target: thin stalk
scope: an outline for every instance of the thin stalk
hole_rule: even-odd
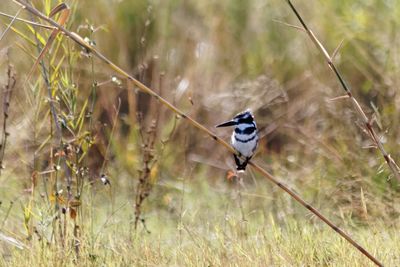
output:
[[[4,87],[2,96],[3,98],[3,117],[2,134],[0,148],[0,175],[3,168],[4,168],[3,164],[5,153],[7,141],[9,134],[7,130],[7,122],[9,117],[9,113],[10,103],[14,87],[15,87],[16,83],[16,75],[12,65],[8,62],[7,79],[7,83]],[[7,60],[9,60],[9,54],[8,56],[9,51],[7,51]]]
[[[322,44],[308,27],[290,0],[287,0],[287,2],[294,13],[302,25],[305,31],[315,45],[325,58],[329,67],[334,73],[343,89],[352,102],[353,106],[359,115],[362,120],[366,130],[368,132],[371,139],[379,150],[383,156],[390,170],[395,177],[400,181],[400,168],[396,163],[386,151],[380,139],[375,131],[372,126],[371,122],[366,115],[360,104],[351,92],[343,77],[333,62],[333,58],[337,51],[334,52],[332,58],[328,53],[324,46]]]
[[[118,104],[115,108],[115,115],[114,120],[109,138],[108,139],[108,143],[104,154],[104,158],[100,171],[100,175],[107,173],[106,168],[107,170],[107,164],[109,160],[109,153],[112,142],[112,139],[115,132],[116,127],[118,122],[118,118],[121,106],[121,99],[118,99]]]
[[[22,8],[20,8],[12,19],[10,23],[11,24],[8,24],[7,28],[3,31],[0,37],[0,42],[4,37],[5,35],[11,27],[12,25],[15,21],[20,12],[21,12]]]
[[[92,82],[92,86],[91,84],[92,89],[90,97],[90,102],[89,117],[89,131],[92,132],[93,132],[93,113],[96,100],[96,94],[98,85],[96,80],[95,79],[95,71],[94,60],[92,56],[90,57],[91,65],[91,70]],[[90,34],[90,39],[94,38],[93,37],[93,32],[91,29]]]
[[[151,89],[135,79],[135,78],[119,67],[89,44],[83,40],[83,38],[77,34],[69,31],[59,24],[36,9],[21,0],[12,0],[22,6],[29,12],[42,19],[63,32],[74,41],[89,51],[116,72],[130,81],[138,88],[142,91],[152,96],[169,109],[188,121],[191,125],[209,136],[218,143],[223,146],[232,153],[237,154],[233,147],[225,141],[217,136],[211,131],[163,98]],[[251,161],[248,164],[256,170],[263,176],[286,192],[300,204],[310,211],[344,238],[352,245],[377,265],[379,266],[383,266],[381,263],[355,241],[346,233],[334,224],[324,216],[316,209],[309,204],[288,187],[279,181],[273,176],[271,174],[255,163]]]
[[[10,201],[10,203],[9,208],[8,208],[1,224],[0,229],[1,230],[2,230],[8,218],[13,207],[15,202],[14,201]]]
[[[12,20],[9,26],[12,26],[10,25],[14,22],[13,21],[25,22],[23,23],[29,24],[34,26],[38,26],[44,28],[53,30],[56,28],[51,26],[45,25],[31,21],[19,18],[18,18],[15,16],[10,15],[2,12],[0,12],[0,16],[3,16],[12,19]],[[17,15],[20,13],[18,12],[16,15]]]

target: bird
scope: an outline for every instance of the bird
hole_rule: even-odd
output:
[[[258,136],[257,126],[252,113],[251,110],[247,109],[233,117],[233,119],[229,121],[217,125],[214,127],[225,127],[234,126],[234,130],[231,136],[231,144],[238,154],[234,154],[234,158],[236,165],[237,171],[245,171],[248,162],[252,157],[256,149],[257,149],[259,137]]]

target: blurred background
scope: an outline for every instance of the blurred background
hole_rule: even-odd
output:
[[[26,237],[53,240],[52,216],[64,208],[79,212],[66,221],[89,233],[91,245],[108,236],[106,229],[126,229],[126,236],[131,236],[133,228],[161,235],[164,231],[173,234],[200,224],[205,228],[231,220],[248,222],[249,230],[239,230],[249,233],[271,226],[271,220],[285,229],[290,220],[323,226],[286,194],[249,168],[240,187],[233,172],[234,164],[232,157],[225,149],[128,82],[70,40],[60,35],[44,58],[44,67],[49,78],[48,85],[43,78],[43,68],[38,64],[30,78],[28,74],[51,31],[38,27],[32,27],[22,22],[15,22],[0,42],[0,85],[8,84],[10,63],[15,74],[16,84],[11,97],[6,129],[8,134],[0,180],[0,215],[3,223],[0,229],[21,240]],[[349,99],[331,100],[345,94],[324,59],[304,32],[289,25],[300,25],[285,1],[239,0],[202,1],[180,0],[130,1],[126,0],[68,1],[71,12],[66,28],[79,34],[115,63],[224,139],[229,141],[230,129],[214,129],[215,125],[248,108],[253,111],[261,136],[258,152],[254,160],[342,227],[372,229],[381,225],[386,229],[398,226],[400,211],[399,181],[391,175],[383,157],[373,145]],[[369,117],[374,118],[374,126],[388,152],[396,162],[400,161],[399,145],[400,101],[398,84],[400,67],[399,46],[400,2],[371,0],[293,1],[308,25],[331,54],[343,42],[335,58],[335,63]],[[1,1],[0,11],[14,16],[19,7],[11,1]],[[31,1],[39,9],[47,15],[58,1]],[[54,103],[62,134],[61,150],[49,102]],[[37,22],[34,17],[22,10],[20,17]],[[11,19],[1,16],[2,32]],[[83,227],[90,217],[91,224]],[[72,199],[79,203],[71,206]],[[107,178],[111,185],[103,184]]]

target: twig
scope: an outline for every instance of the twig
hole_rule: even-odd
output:
[[[98,238],[104,229],[105,228],[106,228],[109,222],[113,217],[113,216],[121,210],[127,205],[130,203],[128,202],[127,202],[123,204],[111,213],[106,219],[97,232],[94,236],[93,242],[94,244],[96,243]]]
[[[237,177],[237,184],[236,182],[237,189],[236,187],[238,201],[238,205],[241,213],[242,221],[243,222],[247,222],[247,221],[243,206],[243,202],[241,188],[244,187],[243,179],[241,171],[236,173]]]
[[[279,20],[273,19],[274,22],[290,27],[295,29],[298,30],[305,32],[303,28],[295,25],[284,22]]]
[[[369,135],[380,151],[388,165],[393,175],[400,181],[400,169],[396,163],[386,151],[383,145],[375,131],[372,126],[370,121],[361,107],[359,103],[356,99],[352,94],[343,77],[333,62],[333,59],[336,54],[338,49],[334,51],[332,58],[322,44],[308,27],[290,0],[287,0],[287,2],[294,13],[302,25],[307,34],[315,45],[323,55],[325,58],[329,67],[333,71],[340,83],[343,89],[351,100],[355,109],[361,118],[365,127],[365,129],[369,134]]]
[[[16,21],[23,22],[27,24],[33,25],[34,26],[38,26],[47,29],[55,29],[55,27],[50,26],[42,24],[27,20],[19,18],[18,18],[15,16],[10,15],[2,12],[0,12],[0,16],[3,16],[11,19]],[[12,24],[11,22],[10,24]]]
[[[99,86],[98,82],[95,79],[95,66],[93,57],[90,57],[92,82],[91,86],[90,103],[91,101],[90,106],[88,114],[89,118],[89,131],[93,132],[94,131],[93,126],[93,115],[95,103],[96,103],[97,93],[96,93]],[[92,27],[88,27],[90,30],[90,40],[92,40],[94,32],[93,33]]]
[[[118,104],[115,108],[114,106],[115,111],[115,115],[113,124],[106,149],[105,153],[104,154],[104,159],[102,164],[100,173],[101,175],[105,175],[105,173],[107,173],[106,169],[108,161],[109,161],[109,152],[112,141],[113,142],[112,140],[115,130],[118,120],[121,104],[121,100],[119,97],[118,102]]]
[[[13,90],[16,84],[16,75],[13,67],[9,62],[8,66],[7,75],[7,83],[4,87],[2,98],[3,98],[3,122],[2,137],[0,149],[0,175],[3,168],[3,164],[6,146],[7,140],[9,134],[7,131],[7,123],[9,116],[9,108]],[[8,54],[9,51],[7,51],[7,58],[9,57]]]
[[[0,231],[3,228],[7,220],[14,205],[15,201],[10,201],[10,204],[4,217],[0,227]]]
[[[97,57],[115,71],[130,81],[138,88],[142,91],[152,96],[169,109],[188,121],[191,125],[209,136],[218,143],[223,146],[232,153],[237,153],[232,146],[231,146],[225,141],[217,136],[207,128],[189,116],[153,91],[142,83],[137,80],[115,64],[98,51],[92,46],[83,40],[83,38],[77,34],[69,31],[50,18],[49,18],[39,11],[21,0],[12,0],[15,2],[24,6],[27,11],[42,19],[57,28],[74,41]],[[279,181],[268,172],[258,165],[251,161],[248,164],[256,170],[263,176],[273,183],[278,186],[296,200],[300,204],[309,210],[344,238],[362,253],[378,265],[381,266],[383,265],[348,235],[343,231],[331,222],[316,209],[306,202],[293,191]]]
[[[4,37],[5,35],[11,27],[14,22],[15,22],[17,17],[21,11],[23,9],[21,8],[20,8],[12,19],[10,23],[11,24],[8,24],[7,28],[3,31],[0,37],[0,42]]]
[[[152,169],[156,166],[157,162],[154,152],[155,148],[154,148],[158,123],[157,119],[153,119],[150,124],[150,125],[146,131],[144,131],[144,121],[141,114],[138,114],[139,129],[139,133],[141,138],[142,144],[141,143],[142,151],[142,167],[139,171],[139,180],[137,186],[135,200],[135,216],[134,229],[136,230],[140,219],[145,227],[145,222],[143,218],[141,218],[141,211],[143,202],[149,195],[154,183],[152,175]]]

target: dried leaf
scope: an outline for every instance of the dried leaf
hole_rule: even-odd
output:
[[[76,199],[74,199],[70,201],[69,204],[70,207],[79,207],[81,205],[81,201]]]
[[[34,171],[31,176],[31,181],[33,186],[36,187],[37,183],[38,173],[37,171]]]
[[[26,248],[25,244],[12,237],[4,235],[5,234],[0,233],[0,240],[1,240],[20,249],[22,249]]]
[[[70,216],[72,219],[76,219],[77,215],[77,213],[75,209],[73,208],[68,209],[70,210]]]
[[[65,200],[63,196],[59,194],[58,195],[56,199],[56,194],[54,192],[49,196],[49,200],[52,204],[53,203],[56,201],[57,198],[58,203],[61,204],[65,204]]]
[[[363,212],[366,217],[368,214],[366,202],[364,194],[362,187],[360,190],[360,194],[362,207]]]
[[[344,41],[344,40],[343,38],[332,54],[331,59],[331,61],[334,61],[334,59],[338,53],[342,46]]]
[[[150,175],[150,184],[155,184],[157,180],[158,174],[158,164],[156,164],[151,168]]]
[[[62,157],[66,156],[65,152],[62,150],[59,151],[54,154],[54,157]]]
[[[237,177],[236,176],[235,172],[234,172],[230,170],[228,171],[227,171],[226,175],[226,179],[230,182],[235,181],[233,180]]]

